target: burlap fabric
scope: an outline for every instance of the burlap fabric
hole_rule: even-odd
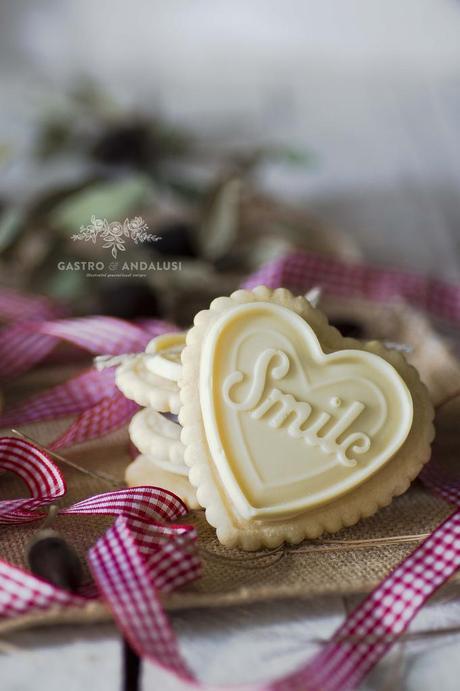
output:
[[[203,575],[201,579],[168,597],[165,604],[170,609],[228,605],[280,598],[316,596],[326,594],[350,594],[368,591],[414,548],[418,542],[452,511],[452,507],[415,482],[408,492],[371,518],[322,540],[306,541],[298,546],[247,554],[220,546],[201,512],[192,512],[188,519],[198,527],[199,547],[203,562]],[[425,319],[402,305],[390,307],[370,305],[362,301],[342,302],[328,300],[324,305],[331,316],[358,317],[378,337],[407,343],[414,348],[409,357],[418,367],[438,407],[436,423],[437,437],[434,452],[454,472],[458,463],[460,407],[460,367],[443,340],[433,331]],[[106,472],[123,483],[124,470],[129,460],[127,430],[121,430],[110,436],[63,451],[64,455],[82,466]],[[59,609],[0,622],[0,632],[36,625],[102,621],[111,616],[101,603],[92,603],[82,608]],[[55,525],[76,548],[84,560],[88,548],[114,519],[77,516],[58,517]],[[39,523],[30,525],[0,527],[0,557],[20,566],[25,566],[25,549],[28,541],[39,527]],[[73,369],[43,367],[19,379],[6,393],[7,400],[16,400],[64,379]],[[65,466],[68,492],[62,504],[68,504],[92,494],[113,489],[106,484]],[[67,426],[69,420],[25,426],[21,429],[44,445],[56,436]],[[0,477],[0,499],[25,494],[20,481],[9,475]]]

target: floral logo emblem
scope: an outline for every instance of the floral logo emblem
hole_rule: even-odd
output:
[[[159,240],[160,236],[148,232],[148,227],[143,218],[139,216],[131,219],[126,218],[123,223],[118,221],[108,222],[107,219],[101,219],[97,218],[93,215],[90,220],[90,224],[86,226],[81,226],[79,232],[71,236],[72,241],[82,240],[86,242],[91,241],[94,245],[100,238],[103,242],[103,248],[110,249],[113,258],[116,259],[119,251],[122,252],[126,251],[125,242],[130,239],[137,245],[144,242],[155,242]]]

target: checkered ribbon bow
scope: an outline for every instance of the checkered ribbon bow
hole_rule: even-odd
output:
[[[117,516],[114,525],[97,541],[88,554],[89,565],[98,590],[110,604],[119,623],[128,638],[141,650],[155,648],[158,661],[180,670],[181,663],[166,615],[160,605],[159,594],[168,592],[197,578],[200,573],[200,563],[195,551],[196,531],[192,526],[175,522],[187,514],[187,508],[180,499],[170,492],[156,487],[135,487],[93,496],[59,511],[60,515],[80,514]],[[64,496],[67,489],[62,474],[46,453],[29,442],[21,439],[2,437],[0,441],[0,470],[9,471],[23,480],[32,495],[28,498],[0,501],[0,524],[29,522],[42,518],[44,514],[37,510]],[[86,583],[79,593],[70,593],[0,559],[0,616],[6,618],[58,606],[85,606],[94,595]]]

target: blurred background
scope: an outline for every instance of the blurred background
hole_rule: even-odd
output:
[[[260,0],[217,3],[210,0],[179,1],[3,0],[0,7],[1,128],[0,133],[0,271],[3,285],[47,294],[64,303],[72,314],[99,312],[126,317],[163,316],[184,324],[215,295],[228,292],[260,264],[298,248],[438,275],[449,280],[460,280],[460,3],[453,0]],[[105,268],[92,272],[77,262],[100,261]],[[131,231],[141,224],[148,236],[145,242]]]

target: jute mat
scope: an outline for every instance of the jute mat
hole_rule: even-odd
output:
[[[330,594],[346,595],[365,592],[371,589],[454,509],[447,503],[436,497],[416,481],[407,493],[393,501],[391,505],[355,526],[317,540],[303,542],[300,546],[250,553],[224,549],[217,541],[213,531],[207,524],[201,511],[193,512],[183,520],[196,524],[199,535],[199,548],[203,563],[203,578],[168,596],[164,604],[171,609],[229,605],[281,598],[308,597]],[[326,308],[329,313],[348,317],[352,314],[367,315],[378,337],[409,343],[414,349],[408,358],[416,363],[437,404],[444,402],[438,409],[436,420],[437,436],[434,452],[453,473],[458,472],[460,442],[458,430],[460,419],[460,398],[454,395],[460,388],[460,367],[446,345],[432,330],[425,320],[403,306],[374,308],[365,302],[346,304],[335,302]],[[83,466],[108,473],[122,482],[125,468],[129,461],[127,433],[125,429],[106,437],[63,451],[65,456]],[[55,609],[6,621],[0,623],[0,633],[19,628],[66,623],[89,623],[110,619],[110,614],[103,604],[94,602],[80,608]],[[69,516],[57,517],[54,525],[76,548],[83,560],[88,549],[113,520],[109,517]],[[20,399],[66,378],[75,368],[42,367],[18,380],[6,393],[7,402]],[[25,549],[28,541],[39,527],[39,523],[29,525],[0,527],[0,557],[25,568]],[[112,489],[102,482],[65,466],[64,472],[69,490],[61,505],[66,505],[88,496]],[[23,426],[21,430],[45,446],[69,424],[67,420]],[[0,499],[24,495],[24,489],[16,478],[5,473],[0,479]]]

